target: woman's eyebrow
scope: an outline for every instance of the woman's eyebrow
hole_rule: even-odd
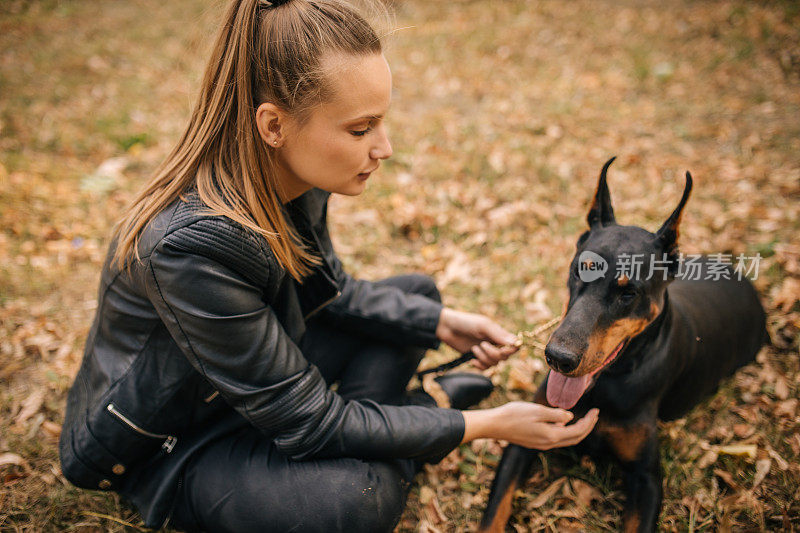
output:
[[[348,122],[354,122],[362,120],[378,120],[382,119],[384,115],[382,114],[372,114],[370,115],[366,115],[355,118],[348,120]]]

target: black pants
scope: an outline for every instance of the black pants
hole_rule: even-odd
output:
[[[272,442],[252,426],[209,445],[196,454],[187,465],[171,522],[178,528],[215,532],[337,532],[370,532],[391,531],[401,516],[410,482],[422,463],[407,459],[368,461],[351,458],[313,460],[296,462],[279,453]],[[401,404],[409,401],[404,392],[424,353],[424,349],[378,342],[343,333],[312,319],[300,346],[307,359],[318,367],[329,385],[339,381],[338,393],[346,399],[371,399],[381,403]],[[405,275],[378,281],[439,300],[439,294],[432,280],[425,275]],[[434,402],[428,397],[415,395],[414,403]]]

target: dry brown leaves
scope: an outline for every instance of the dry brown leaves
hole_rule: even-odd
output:
[[[580,2],[404,2],[398,5],[398,28],[386,47],[395,82],[392,111],[387,118],[396,153],[360,198],[332,198],[330,220],[336,245],[349,271],[368,280],[415,270],[435,276],[450,306],[488,314],[512,331],[525,330],[558,314],[563,305],[566,269],[602,164],[611,154],[619,157],[608,178],[619,222],[656,229],[678,200],[683,171],[692,170],[696,185],[681,227],[682,251],[762,254],[757,286],[768,309],[772,345],[710,403],[688,418],[662,427],[666,474],[662,529],[772,529],[800,527],[796,481],[800,476],[798,336],[800,332],[800,149],[797,22],[784,3],[721,2],[680,4],[628,3]],[[0,407],[0,471],[18,491],[32,480],[58,479],[53,460],[66,391],[74,375],[94,309],[97,280],[111,225],[134,191],[171,148],[183,128],[219,9],[193,0],[120,4],[16,2],[0,15],[0,76],[4,82],[0,109],[0,392],[6,400]],[[563,531],[582,523],[591,530],[614,530],[619,524],[620,496],[601,466],[582,460],[579,476],[594,490],[581,486],[568,465],[541,464],[519,497],[511,527],[518,531]],[[412,496],[398,530],[450,531],[475,529],[501,451],[494,442],[457,450],[417,480],[436,495]],[[530,396],[545,370],[535,345],[488,372],[498,389],[486,405]],[[66,527],[86,518],[57,521],[46,498],[22,509],[32,529],[43,524]],[[528,506],[560,478],[568,479],[540,508]],[[41,444],[46,461],[16,443]],[[442,363],[453,355],[436,351],[425,362]]]

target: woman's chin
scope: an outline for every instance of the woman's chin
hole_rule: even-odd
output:
[[[366,188],[367,184],[366,180],[357,179],[357,180],[339,188],[335,191],[331,191],[344,195],[351,196],[357,196],[364,192]]]

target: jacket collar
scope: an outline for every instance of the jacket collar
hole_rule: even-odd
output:
[[[324,217],[328,199],[331,196],[329,192],[316,188],[312,188],[296,198],[284,204],[284,209],[289,215],[293,219],[298,216],[303,217],[312,224],[318,224]]]
[[[297,292],[304,318],[308,319],[340,295],[340,287],[333,264],[335,260],[331,244],[328,240],[326,226],[327,201],[331,193],[318,189],[312,189],[284,205],[284,209],[305,243],[314,254],[321,259],[321,264],[313,268],[312,272],[297,285]]]

